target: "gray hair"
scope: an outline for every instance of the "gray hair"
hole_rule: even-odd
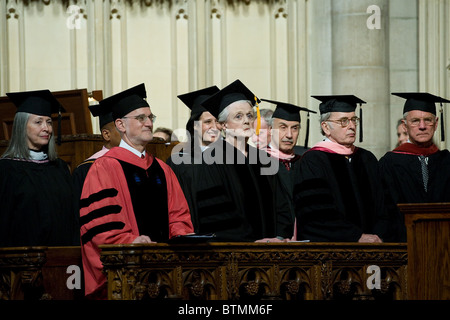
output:
[[[273,125],[273,117],[272,117],[274,112],[270,109],[260,109],[260,114],[262,118],[266,121],[268,125],[272,127]]]
[[[218,121],[219,123],[223,123],[227,121],[229,114],[228,106],[232,104],[231,103],[229,105],[222,110],[218,116]],[[232,103],[241,102],[245,102],[249,103],[251,107],[253,107],[252,103],[248,100],[237,100],[239,101],[235,101]]]
[[[21,112],[17,112],[14,119],[13,124],[11,138],[8,147],[1,157],[2,158],[13,158],[29,160],[31,159],[28,145],[27,126],[28,121],[30,113]],[[50,138],[49,143],[42,151],[46,152],[50,161],[53,161],[57,159],[57,155],[53,133]]]
[[[323,122],[328,120],[331,116],[331,112],[326,113],[322,114],[320,116],[320,124]],[[320,126],[321,133],[324,137],[325,136],[325,132],[323,131],[321,124]]]
[[[228,117],[229,113],[228,107],[227,107],[223,109],[218,116],[218,119],[217,119],[219,123],[221,123],[226,122]]]
[[[399,120],[401,121],[402,120],[406,120],[407,117],[409,113],[409,111],[408,111],[403,114],[403,118]],[[434,118],[438,118],[436,117],[438,116],[433,114]]]

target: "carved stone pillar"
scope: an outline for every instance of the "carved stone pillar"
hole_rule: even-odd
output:
[[[359,144],[358,140],[354,143],[371,151],[379,158],[389,149],[389,111],[390,93],[389,84],[388,29],[388,0],[376,0],[370,2],[371,7],[379,10],[380,15],[376,16],[377,11],[370,11],[366,2],[345,0],[332,1],[332,94],[354,94],[368,103],[363,106],[363,142]]]

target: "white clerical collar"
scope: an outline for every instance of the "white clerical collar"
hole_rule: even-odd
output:
[[[142,153],[140,152],[136,149],[132,147],[123,140],[121,140],[119,146],[120,147],[121,147],[128,150],[133,153],[137,156],[141,158],[142,158],[143,155],[145,158],[146,152],[144,148],[144,151]]]
[[[30,153],[30,158],[33,160],[40,161],[48,159],[48,155],[42,151],[40,151],[38,152],[30,149],[29,151]]]

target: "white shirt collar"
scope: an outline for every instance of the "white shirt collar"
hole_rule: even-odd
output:
[[[30,152],[30,156],[32,160],[36,160],[40,161],[45,160],[48,158],[47,154],[42,151],[34,151],[30,149],[29,152]]]
[[[142,153],[137,150],[136,149],[132,147],[123,140],[121,140],[119,146],[120,147],[121,147],[128,150],[133,153],[137,156],[141,158],[141,156],[144,156],[145,158],[146,152],[144,148],[144,151]]]

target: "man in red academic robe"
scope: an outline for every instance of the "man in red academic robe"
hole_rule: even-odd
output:
[[[425,203],[446,202],[450,201],[450,154],[448,150],[440,150],[433,142],[433,136],[438,127],[438,118],[436,114],[435,102],[450,102],[442,98],[426,93],[392,93],[406,99],[403,111],[403,125],[409,136],[409,140],[383,156],[379,162],[383,177],[383,182],[394,207],[400,203]],[[399,215],[400,235],[400,241],[406,241],[406,234],[403,217]]]
[[[91,298],[106,298],[106,278],[102,271],[99,245],[126,243],[146,243],[166,241],[175,236],[193,233],[193,228],[187,202],[176,177],[171,169],[162,161],[147,153],[145,147],[152,138],[154,116],[145,98],[145,88],[142,84],[105,99],[100,102],[105,108],[111,108],[115,124],[121,135],[120,145],[112,149],[93,163],[88,173],[84,184],[80,202],[80,219],[82,254],[85,283],[85,294]]]

